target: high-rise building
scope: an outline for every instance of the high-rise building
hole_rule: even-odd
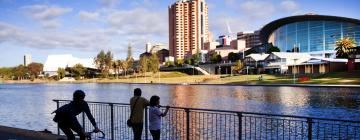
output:
[[[237,39],[240,40],[245,40],[246,42],[246,48],[250,49],[251,48],[261,45],[260,34],[260,32],[259,31],[256,31],[252,32],[238,32],[237,35]]]
[[[183,59],[187,57],[191,57],[192,55],[200,52],[204,47],[204,43],[209,41],[208,20],[208,8],[204,0],[179,0],[170,6],[169,7],[169,46],[170,56],[174,56],[177,59]]]
[[[24,57],[24,66],[28,66],[31,62],[32,64],[32,59],[30,54],[25,54]]]

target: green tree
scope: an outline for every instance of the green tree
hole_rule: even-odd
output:
[[[60,66],[57,71],[58,80],[59,79],[61,79],[65,77],[65,74],[66,72],[64,68],[60,68]]]
[[[38,76],[43,70],[43,64],[34,62],[32,63],[31,63],[27,66],[29,74],[30,74],[30,76],[37,78],[38,78]]]
[[[0,78],[6,79],[10,79],[13,75],[13,73],[12,68],[2,67],[4,68],[0,68]]]
[[[104,51],[102,50],[101,50],[94,59],[94,62],[96,66],[101,72],[101,73],[105,73],[106,64],[105,59],[106,59],[106,55]]]
[[[345,37],[347,38],[339,39],[340,40],[336,41],[335,45],[336,45],[335,51],[336,51],[337,58],[348,58],[349,53],[351,53],[351,48],[354,48],[356,43],[354,39],[353,38]]]
[[[165,66],[169,67],[173,67],[174,66],[174,62],[170,61],[166,61],[165,64]]]
[[[95,63],[97,67],[101,72],[104,77],[107,77],[109,72],[110,68],[112,68],[112,65],[113,55],[110,50],[106,53],[102,50],[101,50],[98,55],[94,58],[94,63]]]
[[[74,73],[76,81],[77,79],[78,81],[81,77],[82,75],[83,77],[86,71],[86,68],[81,64],[77,64],[72,67],[72,72]]]
[[[15,79],[20,80],[25,79],[25,78],[28,73],[27,69],[24,65],[20,65],[16,67],[15,67],[12,69],[13,73],[13,77],[14,75]]]
[[[240,59],[240,55],[238,53],[230,52],[228,55],[228,61],[235,62]]]
[[[124,63],[126,64],[124,64],[125,74],[126,76],[127,72],[128,72],[132,70],[133,66],[134,59],[131,57],[129,59],[128,57]]]
[[[213,63],[218,63],[222,61],[222,59],[221,55],[215,54],[217,53],[212,53],[210,57],[210,61]]]
[[[148,60],[149,62],[148,57],[144,56],[140,58],[139,67],[140,72],[144,74],[148,71],[148,62],[149,64]]]
[[[186,58],[185,60],[184,58],[184,63],[187,64],[191,65],[192,63],[192,59],[190,58]]]
[[[159,71],[159,67],[160,63],[158,58],[156,54],[155,53],[151,55],[150,58],[150,59],[149,63],[150,61],[149,65],[150,69],[154,74],[158,72]]]
[[[177,67],[178,66],[182,66],[184,62],[184,60],[182,59],[177,59],[176,62]]]
[[[233,71],[235,71],[237,74],[244,66],[243,62],[241,60],[237,60],[236,63],[236,65],[231,67]]]

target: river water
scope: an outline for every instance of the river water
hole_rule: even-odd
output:
[[[160,96],[162,105],[166,105],[183,107],[230,110],[265,113],[330,118],[352,120],[360,120],[360,88],[342,88],[338,87],[334,88],[324,87],[293,87],[281,86],[277,87],[269,86],[228,86],[194,85],[161,85],[139,84],[118,84],[120,83],[106,84],[87,83],[85,84],[0,84],[0,125],[36,130],[42,130],[47,128],[55,132],[56,124],[52,121],[53,115],[50,113],[56,109],[56,105],[53,99],[72,99],[73,90],[80,89],[86,92],[85,100],[94,101],[124,103],[128,103],[134,88],[141,88],[143,91],[143,96],[149,99],[152,95],[156,95]]]

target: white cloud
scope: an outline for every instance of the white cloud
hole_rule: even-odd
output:
[[[70,8],[64,8],[56,6],[46,5],[30,5],[28,6],[24,6],[20,8],[21,12],[22,10],[24,14],[33,19],[39,22],[40,22],[41,25],[46,28],[52,28],[61,26],[61,24],[59,18],[61,16],[67,13],[72,11],[72,9]]]
[[[109,7],[113,7],[120,3],[120,0],[101,0],[101,4],[104,6]]]
[[[276,12],[275,8],[272,3],[271,3],[264,1],[247,1],[242,3],[241,2],[240,8],[244,14],[246,14],[253,18],[258,19],[262,19],[267,18],[271,16]]]
[[[285,0],[280,3],[281,8],[282,8],[287,11],[292,12],[297,11],[299,8],[299,6],[295,1],[291,0]]]
[[[36,48],[45,49],[66,48],[70,49],[91,50],[97,50],[104,47],[108,43],[109,39],[109,35],[114,33],[114,31],[100,29],[98,30],[75,30],[72,32],[66,32],[44,31],[32,32],[19,27],[15,26],[2,22],[0,22],[0,43],[5,42],[10,42],[15,44],[19,44],[22,46]]]
[[[119,33],[126,35],[153,35],[162,36],[166,34],[168,26],[166,13],[151,11],[145,9],[139,8],[137,8],[133,10],[115,11],[111,12],[107,17],[107,20],[108,24],[114,28],[118,29]]]
[[[80,11],[78,15],[79,15],[79,17],[83,20],[97,20],[100,15],[98,12],[94,12]]]

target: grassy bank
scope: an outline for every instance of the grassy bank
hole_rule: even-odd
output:
[[[98,78],[78,80],[77,81],[61,82],[53,80],[42,80],[36,79],[35,81],[25,80],[17,81],[19,80],[4,80],[0,82],[5,83],[157,83],[180,84],[184,83],[191,84],[233,84],[237,85],[246,84],[293,84],[294,80],[292,75],[285,76],[283,75],[274,75],[262,74],[263,80],[259,80],[260,75],[242,75],[236,76],[222,75],[224,76],[212,75],[208,76],[204,75],[188,75],[183,73],[177,72],[161,72],[156,74],[150,73],[145,74],[147,75],[135,76],[121,76],[117,78],[112,77],[110,78]],[[340,84],[351,85],[349,84],[360,85],[360,72],[351,72],[353,73],[345,72],[336,72],[320,75],[307,75],[310,77],[310,81],[305,81],[299,82],[296,77],[295,84]]]
[[[260,75],[245,75],[237,76],[225,77],[218,80],[210,80],[205,83],[209,84],[293,84],[294,80],[292,75],[285,76],[281,75],[277,76],[276,75],[272,75],[262,74],[263,80],[259,80]],[[360,84],[360,72],[333,72],[335,73],[331,73],[320,75],[309,75],[307,76],[311,78],[310,79],[309,81],[298,81],[297,76],[295,82],[297,84]]]

